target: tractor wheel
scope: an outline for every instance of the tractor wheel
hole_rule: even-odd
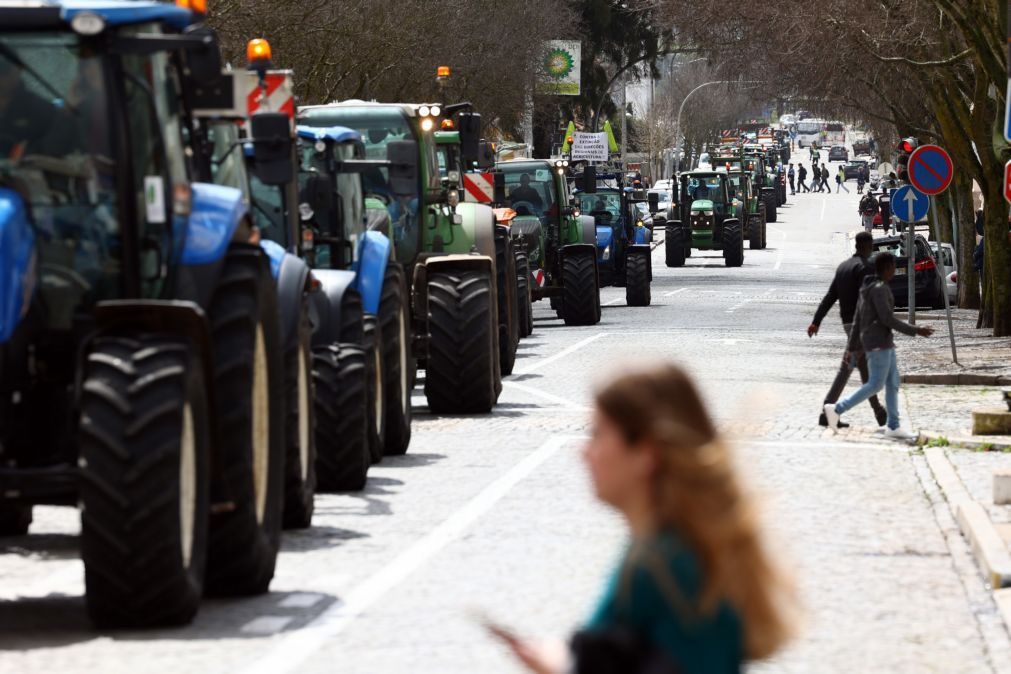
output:
[[[562,296],[563,318],[566,325],[594,325],[600,321],[599,298],[599,290],[597,283],[594,254],[567,254],[562,260]]]
[[[519,310],[520,338],[531,336],[533,329],[532,304],[530,290],[530,281],[531,277],[528,256],[521,246],[516,246],[514,250],[516,273],[516,286]]]
[[[367,448],[372,463],[379,463],[384,456],[387,428],[387,404],[385,363],[383,349],[384,345],[383,334],[378,316],[366,315],[363,320],[363,339],[361,343],[366,359],[366,389],[368,416]]]
[[[739,267],[743,264],[744,250],[744,244],[742,227],[739,221],[724,222],[723,233],[723,254],[725,261],[725,266],[730,267]]]
[[[27,534],[30,525],[32,521],[32,506],[19,504],[0,504],[0,537],[13,536],[19,536]]]
[[[383,360],[385,377],[386,415],[385,455],[402,455],[406,453],[411,440],[412,418],[411,398],[417,365],[411,353],[410,315],[409,298],[404,270],[400,262],[390,261],[384,276],[383,291],[380,303],[379,316],[383,339]]]
[[[106,337],[97,339],[87,357],[81,397],[80,450],[81,553],[85,568],[86,606],[92,621],[101,628],[183,625],[193,620],[203,594],[208,548],[211,435],[203,365],[184,341],[152,337]]]
[[[311,349],[310,345],[311,331],[307,303],[302,302],[296,336],[285,352],[286,450],[285,471],[284,528],[308,528],[313,517],[316,478],[315,471],[315,446]]]
[[[500,372],[502,376],[511,374],[514,366],[520,336],[518,306],[515,290],[515,278],[516,274],[512,243],[507,233],[501,232],[496,228],[495,239],[496,261],[496,286],[499,338],[499,356]]]
[[[215,594],[242,595],[266,592],[273,575],[279,546],[283,514],[285,409],[282,350],[279,329],[277,301],[267,262],[259,248],[244,244],[234,244],[227,254],[208,315],[212,333],[215,374],[215,405],[220,446],[221,483],[211,488],[214,493],[225,495],[230,505],[211,514],[207,569],[207,591]]]
[[[753,250],[760,249],[762,248],[762,232],[763,228],[760,217],[761,216],[753,215],[748,217],[748,230],[749,248]]]
[[[626,301],[628,306],[649,306],[651,301],[650,274],[650,257],[648,253],[637,251],[631,251],[626,258]]]
[[[319,491],[356,491],[364,488],[371,459],[367,438],[369,433],[368,362],[367,352],[360,344],[341,343],[317,347],[313,353],[313,378],[316,389],[315,405],[316,417],[316,444],[317,450],[316,471]]]
[[[767,223],[765,215],[764,209],[763,207],[761,220],[762,242],[761,247],[763,250],[767,248]]]
[[[686,248],[682,244],[680,227],[675,227],[667,226],[665,234],[665,261],[667,267],[680,267],[684,266],[686,257]]]
[[[777,209],[776,198],[774,194],[770,194],[765,198],[766,208],[766,214],[767,222],[777,222]]]
[[[430,409],[435,413],[489,413],[498,398],[497,387],[498,366],[494,331],[499,323],[493,313],[493,279],[484,270],[431,271],[428,282],[431,335],[425,385],[425,392]]]

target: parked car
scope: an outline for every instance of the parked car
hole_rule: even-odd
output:
[[[835,145],[830,148],[828,156],[828,161],[848,161],[848,151],[843,145]]]
[[[937,272],[937,266],[929,244],[923,236],[915,235],[914,277],[915,299],[917,306],[928,306],[935,309],[944,307],[941,279]],[[874,253],[885,251],[890,252],[896,257],[896,273],[889,285],[894,295],[895,307],[906,307],[908,303],[908,275],[907,270],[908,260],[906,250],[906,236],[889,236],[874,239]]]
[[[931,248],[937,262],[942,268],[944,276],[946,280],[946,288],[949,300],[949,304],[954,304],[957,300],[957,263],[954,248],[951,244],[943,243],[931,242]]]
[[[868,167],[868,162],[861,160],[848,161],[844,166],[844,172],[846,180],[854,179],[855,180],[859,177],[860,169]]]

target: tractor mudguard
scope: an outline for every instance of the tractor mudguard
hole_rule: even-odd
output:
[[[595,245],[591,244],[581,243],[579,244],[569,244],[561,247],[560,252],[562,259],[570,255],[577,255],[582,254],[591,255],[596,259],[597,250]]]
[[[203,309],[195,302],[176,300],[150,300],[129,299],[100,301],[96,305],[94,311],[96,326],[95,336],[143,332],[177,336],[188,340],[201,361],[209,419],[219,419],[216,407],[214,351],[210,325]],[[220,475],[224,469],[216,448],[222,446],[217,423],[210,424],[211,441],[210,445],[212,472],[214,476]],[[87,349],[80,349],[78,355],[77,372],[83,372]],[[78,390],[76,400],[81,395]]]
[[[631,255],[637,254],[644,255],[650,258],[652,249],[648,244],[639,244],[628,246],[626,254]]]
[[[355,265],[356,278],[354,286],[359,292],[362,298],[363,308],[367,314],[378,315],[384,275],[391,256],[391,243],[387,237],[377,231],[366,231],[359,245],[359,258]]]
[[[761,187],[759,192],[763,195],[774,194],[777,188],[773,187]]]
[[[7,342],[12,336],[27,311],[37,283],[35,237],[24,203],[20,195],[8,188],[0,188],[0,271],[0,344]]]
[[[644,226],[642,227],[636,227],[634,231],[634,244],[639,245],[648,245],[650,241],[650,229]]]
[[[206,183],[193,183],[191,187],[192,193],[192,208],[185,224],[184,242],[181,259],[182,264],[187,266],[208,264],[222,259],[241,221],[248,217],[248,209],[244,202],[242,193],[239,189]]]
[[[293,340],[297,339],[298,322],[300,317],[300,306],[309,283],[309,268],[303,259],[289,253],[285,252],[280,262],[278,274],[275,276],[282,340],[286,349],[293,345]]]
[[[264,239],[260,241],[260,246],[266,254],[270,263],[270,270],[272,278],[277,282],[283,260],[287,252],[285,249],[275,242],[271,240]]]
[[[344,295],[349,292],[358,292],[355,288],[355,272],[348,270],[325,270],[317,269],[312,272],[314,278],[320,282],[320,289],[316,292],[310,293],[309,316],[313,329],[311,343],[313,347],[329,345],[340,341],[341,325],[341,308]]]
[[[455,254],[467,254],[475,249],[480,254],[494,260],[495,254],[494,234],[495,218],[492,208],[486,205],[472,202],[460,202],[456,208],[456,214],[460,216],[462,221],[460,225],[453,225],[454,233],[454,239],[452,243],[445,241],[445,252]]]

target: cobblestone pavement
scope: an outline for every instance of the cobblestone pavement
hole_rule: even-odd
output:
[[[536,309],[536,332],[522,344],[515,374],[506,380],[500,407],[488,417],[432,416],[416,395],[416,428],[410,453],[375,466],[363,494],[320,496],[314,528],[286,535],[271,593],[261,597],[207,601],[192,626],[175,630],[97,634],[86,623],[75,511],[39,508],[31,536],[0,543],[0,672],[24,674],[73,672],[218,673],[506,673],[520,670],[482,631],[472,613],[479,610],[525,634],[565,636],[585,617],[624,541],[621,522],[593,500],[578,456],[595,382],[631,362],[675,358],[695,372],[721,426],[737,440],[739,465],[762,500],[773,547],[795,576],[807,610],[797,642],[776,660],[753,668],[762,672],[998,672],[1011,660],[1007,633],[917,449],[879,440],[866,405],[847,415],[854,428],[835,434],[814,424],[845,342],[834,311],[815,340],[804,332],[837,263],[846,255],[858,197],[832,194],[796,196],[769,230],[769,249],[746,252],[743,269],[726,269],[717,253],[695,254],[684,269],[667,269],[656,251],[652,307],[625,308],[623,289],[604,289],[604,318],[599,326],[565,329],[542,302]],[[909,394],[908,414],[919,423],[919,392]]]

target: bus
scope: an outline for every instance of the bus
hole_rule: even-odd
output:
[[[822,144],[821,132],[823,131],[824,121],[816,119],[805,119],[797,122],[797,135],[796,140],[798,148],[802,148],[817,143]]]

